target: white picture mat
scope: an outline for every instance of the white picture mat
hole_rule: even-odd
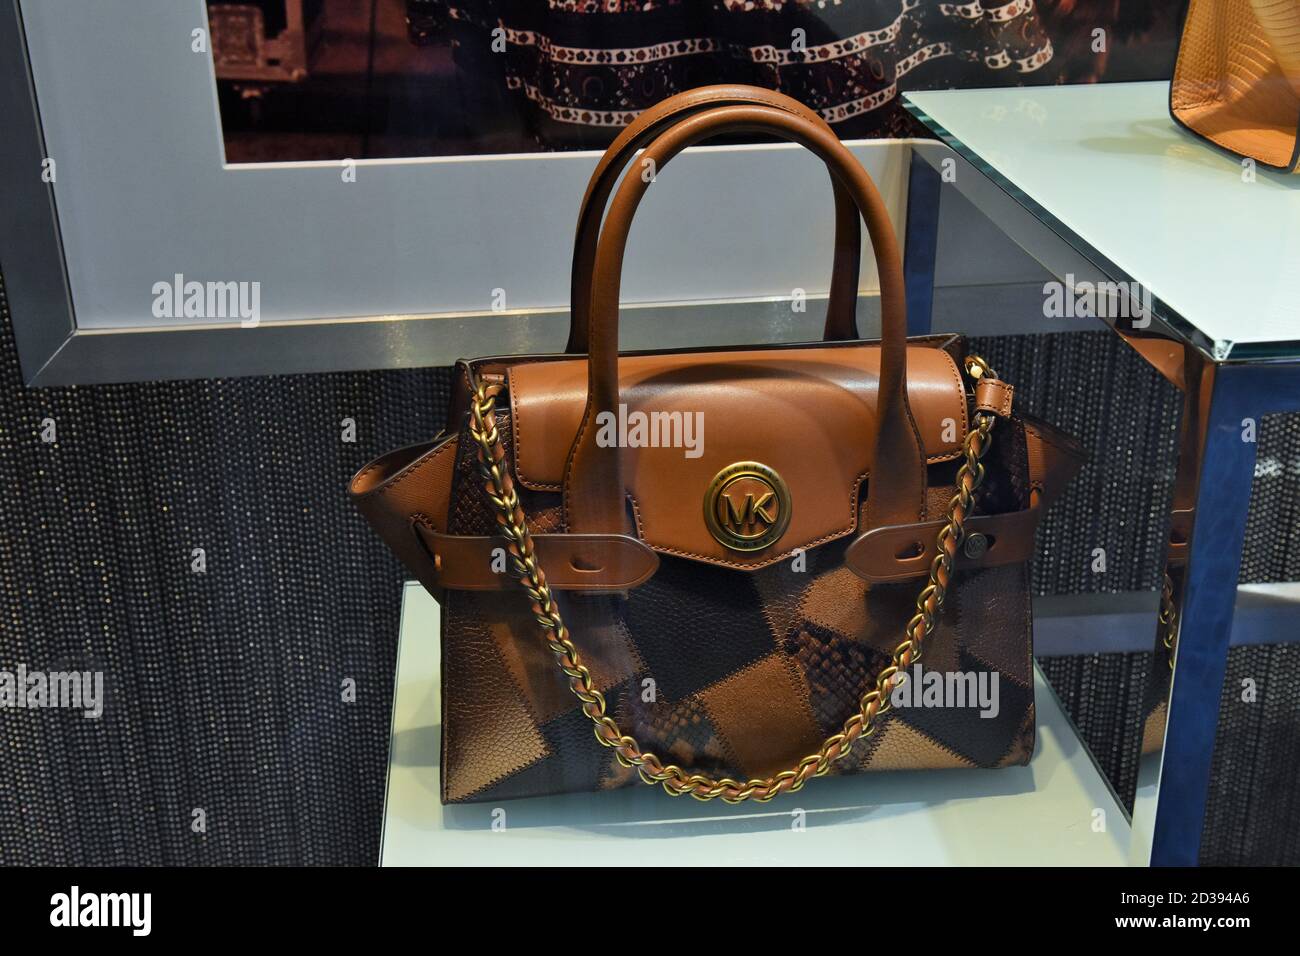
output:
[[[153,317],[154,285],[181,273],[187,280],[260,282],[261,321],[475,312],[492,309],[494,289],[504,289],[506,309],[529,311],[567,308],[572,233],[579,202],[597,152],[362,161],[354,183],[345,183],[337,163],[225,165],[211,56],[191,51],[191,31],[207,27],[203,0],[26,0],[21,6],[49,156],[57,163],[54,187],[78,329],[107,330],[230,321]],[[647,197],[632,233],[624,279],[624,301],[631,303],[703,301],[789,296],[798,287],[815,296],[827,289],[833,244],[831,194],[823,166],[799,147],[781,144],[698,148],[675,160]],[[851,146],[879,185],[900,234],[904,220],[909,149],[901,141],[874,141]],[[879,288],[868,250],[860,285],[868,293]]]

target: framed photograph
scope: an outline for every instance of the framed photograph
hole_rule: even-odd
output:
[[[571,244],[578,203],[599,154],[589,149],[363,157],[364,144],[352,133],[257,135],[240,129],[272,85],[302,84],[327,51],[346,44],[346,27],[331,20],[338,8],[365,10],[368,4],[306,3],[206,4],[198,0],[43,0],[0,5],[0,55],[6,135],[0,147],[0,168],[18,229],[7,230],[0,253],[26,381],[36,385],[441,364],[465,355],[560,349],[566,333]],[[831,257],[831,194],[822,165],[793,145],[771,143],[703,146],[676,160],[637,219],[624,278],[629,348],[683,341],[761,341],[816,330],[818,309],[791,311],[791,296],[825,294]],[[903,223],[908,152],[901,143],[863,143],[854,148],[888,197],[895,222]],[[383,140],[388,152],[432,149],[437,136]],[[696,224],[697,243],[670,241],[684,221]],[[412,46],[410,83],[429,56],[427,47]],[[292,15],[267,36],[269,8],[288,9]],[[863,261],[863,291],[875,289],[870,251]],[[341,64],[333,81],[349,82]]]
[[[572,236],[579,201],[600,152],[639,111],[682,89],[720,81],[785,90],[821,114],[862,161],[884,194],[898,232],[905,232],[912,123],[899,103],[900,90],[1141,78],[1164,67],[1169,3],[1107,19],[1105,52],[1077,42],[1085,14],[1027,3],[990,7],[913,0],[874,4],[797,5],[714,2],[602,4],[506,0],[0,0],[0,170],[13,229],[3,231],[0,259],[26,381],[38,385],[442,364],[461,356],[559,348],[566,335]],[[789,143],[730,141],[691,149],[664,172],[637,218],[624,273],[625,345],[632,348],[816,338],[832,255],[831,194],[819,162]],[[870,251],[864,250],[861,284],[866,328],[877,283]],[[1001,280],[996,268],[981,260],[981,281]],[[676,241],[688,222],[695,241]]]

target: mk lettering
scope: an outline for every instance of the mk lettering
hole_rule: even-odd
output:
[[[724,521],[732,529],[742,530],[759,521],[765,526],[770,526],[775,523],[776,517],[772,510],[775,505],[775,492],[766,492],[758,499],[751,493],[744,496],[743,503],[738,510],[732,495],[728,494],[722,496],[726,513]]]

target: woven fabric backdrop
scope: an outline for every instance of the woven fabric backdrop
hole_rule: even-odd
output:
[[[100,720],[56,710],[0,710],[0,864],[374,864],[378,857],[402,573],[345,496],[346,481],[375,453],[430,436],[442,426],[449,374],[431,370],[38,389],[23,388],[7,310],[0,331],[0,668],[104,670],[107,702]],[[58,441],[41,442],[44,419],[53,419]],[[205,572],[192,571],[195,547],[204,549]],[[356,422],[356,442],[344,442],[345,418]],[[345,702],[345,681],[355,681],[355,702]],[[195,810],[202,810],[206,832],[197,832]]]
[[[0,668],[103,670],[108,698],[103,717],[94,721],[60,710],[0,710],[0,864],[374,864],[378,854],[402,573],[346,500],[345,484],[356,468],[375,454],[434,434],[442,423],[449,376],[439,369],[28,390],[22,384],[6,308],[0,319]],[[1018,388],[1019,401],[1080,437],[1096,456],[1042,528],[1034,582],[1040,593],[1153,589],[1159,578],[1178,414],[1177,395],[1117,339],[1104,332],[980,340],[978,347]],[[1204,854],[1211,863],[1300,861],[1295,785],[1300,648],[1234,649],[1229,669]],[[1145,674],[1141,654],[1048,660],[1049,676],[1120,791],[1134,780],[1132,744]],[[1296,575],[1296,552],[1262,529],[1295,526],[1295,469],[1266,463],[1292,460],[1300,439],[1295,422],[1280,419],[1261,428],[1261,479],[1243,575],[1257,581]],[[1247,674],[1277,689],[1255,710],[1232,706],[1232,690]],[[1087,558],[1098,545],[1111,553],[1106,575],[1094,574]],[[355,442],[344,441],[347,418],[356,424]],[[195,549],[201,547],[206,570],[194,571]],[[51,419],[58,440],[41,441]]]

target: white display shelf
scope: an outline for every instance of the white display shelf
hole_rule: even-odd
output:
[[[1041,675],[1035,672],[1039,743],[1033,760],[1024,768],[880,773],[812,781],[801,793],[765,804],[734,806],[671,798],[658,788],[638,787],[611,792],[443,807],[439,801],[440,705],[439,615],[437,602],[416,584],[409,584],[404,593],[381,857],[381,865],[820,865],[859,864],[888,858],[892,865],[1126,865],[1129,861],[1131,831],[1124,815]]]
[[[1212,342],[1216,359],[1300,356],[1300,177],[1251,168],[1178,128],[1168,113],[1169,82],[1151,82],[907,93],[904,100],[944,139],[1009,194],[1016,197],[1045,222],[1055,222],[1092,262],[1111,262]]]

